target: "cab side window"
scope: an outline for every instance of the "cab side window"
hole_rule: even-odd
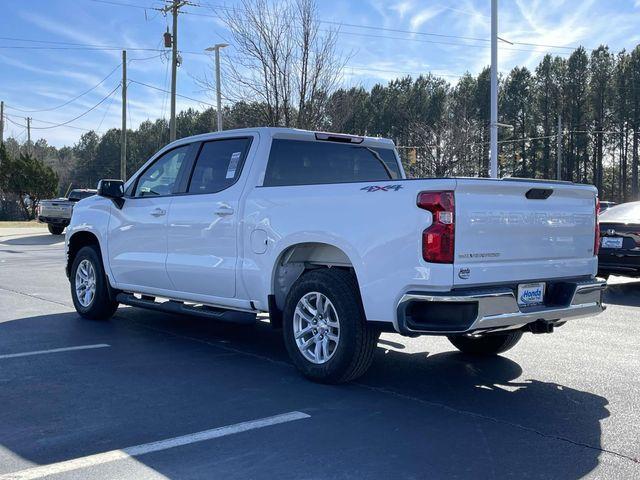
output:
[[[142,173],[137,182],[134,197],[164,196],[172,194],[181,169],[187,157],[191,146],[185,145],[172,150],[166,153],[155,161],[147,170]]]
[[[224,190],[236,182],[240,175],[245,157],[250,146],[251,140],[247,138],[235,138],[229,139],[210,141],[203,144],[195,165],[188,189],[188,193],[214,193]]]

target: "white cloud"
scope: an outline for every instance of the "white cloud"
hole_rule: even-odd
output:
[[[415,4],[412,0],[403,0],[394,4],[389,7],[391,10],[396,12],[400,18],[402,20],[409,11],[413,9]]]
[[[35,13],[29,12],[24,12],[20,15],[27,21],[43,29],[79,43],[83,43],[105,45],[109,45],[108,41],[99,38],[94,34],[86,34],[74,29],[70,28],[62,23],[54,21]],[[113,58],[120,59],[121,53],[116,50],[96,50],[96,52],[104,54]]]
[[[411,29],[416,30],[436,16],[442,12],[442,8],[438,7],[430,7],[422,10],[413,16],[410,21],[410,25]]]

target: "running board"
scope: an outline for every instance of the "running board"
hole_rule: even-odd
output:
[[[115,297],[119,303],[131,306],[149,309],[168,313],[181,314],[203,317],[225,322],[241,324],[251,324],[255,323],[257,319],[255,313],[223,309],[204,305],[189,305],[179,301],[171,300],[163,302],[156,302],[154,297],[146,295],[139,298],[129,293],[120,293]]]

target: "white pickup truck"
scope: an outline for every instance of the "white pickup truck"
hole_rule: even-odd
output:
[[[69,224],[74,206],[80,200],[96,194],[96,190],[88,189],[73,189],[69,194],[67,198],[60,198],[48,200],[41,200],[37,208],[37,218],[40,223],[46,223],[48,227],[49,232],[54,235],[61,235],[68,224]]]
[[[235,322],[255,322],[258,314],[267,312],[274,327],[282,327],[285,345],[294,364],[310,379],[330,383],[346,382],[363,374],[370,365],[379,335],[384,330],[410,336],[444,334],[459,351],[475,354],[498,354],[514,346],[524,332],[547,333],[571,319],[601,313],[604,282],[596,280],[598,237],[596,188],[564,182],[509,179],[440,178],[407,180],[392,141],[384,139],[276,128],[253,128],[188,137],[165,146],[127,181],[101,180],[97,195],[77,203],[66,236],[67,268],[74,305],[82,317],[107,319],[123,304]]]

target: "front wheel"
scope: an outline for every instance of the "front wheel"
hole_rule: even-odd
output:
[[[288,295],[283,315],[283,329],[284,341],[290,357],[295,366],[309,379],[323,383],[344,383],[355,379],[364,374],[371,364],[376,346],[379,332],[367,325],[356,280],[353,274],[344,270],[334,268],[309,271],[296,281]]]
[[[48,229],[51,234],[56,235],[61,235],[66,227],[63,226],[51,224],[48,224]]]
[[[70,274],[71,293],[73,302],[76,310],[82,317],[97,320],[107,320],[117,311],[118,303],[110,298],[107,284],[108,280],[105,273],[98,247],[94,246],[85,246],[79,250],[73,262]]]
[[[515,331],[517,332],[500,333],[485,335],[463,335],[447,336],[448,340],[459,350],[464,353],[475,355],[496,355],[504,352],[516,345],[523,335],[523,331]]]

